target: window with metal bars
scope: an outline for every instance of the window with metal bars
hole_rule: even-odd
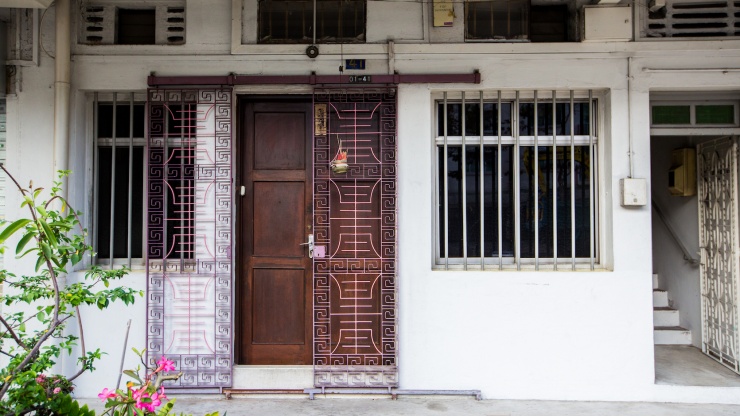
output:
[[[143,217],[145,197],[145,103],[134,93],[96,94],[94,98],[95,185],[95,224],[93,228],[93,240],[97,264],[143,264],[144,252],[144,226]],[[193,231],[195,224],[194,212],[195,148],[195,105],[183,104],[169,107],[167,113],[167,131],[169,145],[167,151],[167,168],[168,176],[166,193],[167,221],[166,258],[193,258],[195,244]]]
[[[111,264],[118,261],[131,266],[133,262],[143,257],[144,164],[145,156],[145,104],[133,93],[96,94],[93,98],[94,114],[93,132],[95,152],[94,181],[95,223],[93,227],[93,243],[97,256],[95,262],[99,264]]]
[[[550,92],[516,92],[510,95],[499,92],[493,98],[483,93],[444,93],[441,99],[436,101],[436,128],[434,141],[436,150],[436,263],[446,268],[485,269],[529,267],[555,269],[593,267],[598,260],[597,183],[597,153],[596,102],[592,93]]]
[[[366,14],[366,0],[259,0],[259,43],[365,43]]]

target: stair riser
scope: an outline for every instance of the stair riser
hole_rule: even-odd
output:
[[[656,307],[669,307],[668,296],[666,291],[653,291],[653,306]]]
[[[654,326],[659,327],[665,327],[680,326],[680,318],[678,310],[654,310],[653,314],[654,316]]]
[[[672,330],[654,330],[654,345],[691,345],[691,335],[690,331]]]

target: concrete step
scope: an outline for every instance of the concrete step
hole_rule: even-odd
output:
[[[667,291],[658,289],[653,289],[653,304],[654,308],[666,308],[670,306],[668,300],[668,296]]]
[[[660,287],[659,282],[659,276],[657,273],[652,275],[653,283],[653,289],[657,289]]]
[[[662,307],[664,308],[654,308],[653,314],[655,327],[676,327],[680,325],[680,320],[679,311],[675,309]]]
[[[654,329],[654,345],[691,345],[691,331],[681,327],[676,326],[670,327],[660,327],[656,326]]]

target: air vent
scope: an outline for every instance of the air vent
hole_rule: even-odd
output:
[[[79,42],[83,44],[100,45],[128,44],[133,45],[184,45],[186,32],[185,5],[185,0],[163,1],[150,1],[143,5],[139,2],[116,2],[103,0],[100,4],[89,4],[82,9]]]
[[[645,33],[646,37],[725,37],[740,36],[740,1],[715,1],[703,2],[679,0],[666,0],[666,6],[649,13]]]

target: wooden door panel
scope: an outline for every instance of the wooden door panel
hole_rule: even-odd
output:
[[[294,344],[303,345],[305,341],[305,270],[299,269],[254,269],[253,288],[252,327],[252,340],[254,344],[277,344],[281,345]]]
[[[253,238],[254,244],[253,255],[264,257],[303,257],[306,249],[299,245],[305,241],[305,183],[299,182],[271,181],[273,182],[254,182],[254,234]]]
[[[305,153],[307,136],[295,133],[305,131],[306,118],[304,113],[291,113],[287,112],[275,113],[261,112],[254,115],[255,140],[254,147],[254,170],[267,170],[288,169],[305,170]]]
[[[237,313],[239,317],[237,363],[242,364],[267,365],[311,364],[312,342],[312,264],[306,247],[302,245],[311,231],[312,165],[310,157],[311,119],[311,102],[287,102],[283,100],[257,102],[244,99],[240,102],[243,117],[240,143],[241,183],[246,191],[240,206],[239,242],[238,255],[239,271]]]

